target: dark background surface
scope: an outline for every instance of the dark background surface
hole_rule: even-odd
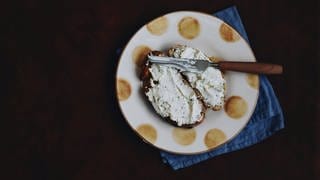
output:
[[[256,1],[242,0],[236,1],[224,0],[212,1],[208,0],[200,2],[191,0],[177,1],[168,0],[151,3],[147,0],[136,2],[115,1],[111,2],[93,1],[57,2],[47,3],[37,0],[0,2],[0,27],[1,105],[1,165],[0,179],[127,179],[131,178],[144,179],[176,179],[180,178],[193,179],[316,179],[316,171],[320,172],[319,159],[319,122],[320,118],[319,77],[319,12],[319,5],[317,1],[303,1],[296,3],[289,0],[279,1]],[[217,157],[183,170],[174,171],[162,163],[158,150],[142,142],[127,125],[118,108],[114,88],[115,73],[118,60],[116,49],[124,46],[131,36],[145,23],[163,14],[178,10],[192,10],[212,13],[235,4],[241,16],[257,59],[261,62],[279,63],[284,65],[284,74],[280,76],[270,76],[270,80],[282,106],[286,121],[286,128],[261,143],[246,149]]]

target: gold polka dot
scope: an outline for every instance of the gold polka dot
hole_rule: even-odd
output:
[[[131,87],[128,81],[125,80],[121,78],[118,78],[117,81],[117,95],[119,100],[122,101],[128,99],[131,93]]]
[[[219,30],[220,32],[220,34],[222,38],[223,39],[228,42],[234,42],[240,39],[240,37],[231,27],[224,23],[222,23]]]
[[[238,96],[233,96],[229,98],[228,98],[225,104],[225,111],[231,118],[238,119],[240,118],[247,112],[248,108],[246,101],[242,98]]]
[[[146,60],[146,58],[148,54],[151,50],[148,46],[143,45],[136,47],[133,51],[132,58],[133,62],[139,67],[141,67],[141,66]]]
[[[221,144],[226,141],[226,137],[225,133],[222,130],[215,128],[210,130],[206,133],[204,141],[206,146],[210,149],[211,148],[213,148]]]
[[[194,128],[186,129],[188,128],[174,128],[172,132],[172,135],[175,142],[181,145],[189,145],[193,143],[196,137],[196,132]]]
[[[250,86],[255,89],[258,89],[259,83],[259,79],[258,75],[254,74],[248,74],[247,77],[247,81]]]
[[[168,21],[166,17],[162,16],[163,17],[160,17],[154,20],[147,24],[147,29],[151,34],[156,35],[161,35],[166,32],[166,31],[168,27]]]
[[[197,19],[190,17],[185,17],[179,22],[178,26],[178,30],[181,36],[187,39],[192,39],[198,36],[200,32],[200,25]]]
[[[155,143],[155,142],[157,138],[157,132],[156,130],[152,125],[148,124],[143,124],[139,126],[138,125],[137,131],[139,134],[149,142],[151,143]]]

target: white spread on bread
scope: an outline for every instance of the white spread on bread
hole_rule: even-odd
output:
[[[157,113],[164,117],[176,122],[178,126],[194,124],[201,120],[202,112],[204,111],[202,102],[198,98],[196,94],[190,85],[185,81],[180,73],[177,69],[166,66],[156,65],[158,64],[152,64],[149,70],[152,76],[150,80],[150,84],[151,86],[146,93],[149,100],[152,104]]]
[[[200,92],[203,97],[204,101],[209,108],[222,106],[224,102],[225,90],[225,81],[220,70],[212,67],[208,67],[205,71],[201,73],[183,72],[183,73],[187,78],[193,88],[195,88]],[[210,60],[204,53],[199,50],[190,47],[179,45],[169,50],[169,54],[174,57],[179,58],[189,58],[193,59]]]

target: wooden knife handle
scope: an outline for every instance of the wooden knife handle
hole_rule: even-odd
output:
[[[282,74],[283,70],[282,65],[264,63],[250,62],[238,62],[226,61],[222,61],[220,62],[219,63],[219,68],[222,70],[236,71],[252,73],[257,74]]]

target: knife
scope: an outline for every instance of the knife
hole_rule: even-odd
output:
[[[209,67],[212,67],[217,68],[223,71],[235,71],[251,73],[258,74],[282,74],[283,70],[283,66],[276,64],[263,63],[251,62],[229,61],[212,62],[207,60],[180,58],[158,56],[152,55],[153,54],[148,54],[148,61],[152,63],[160,64],[170,66],[177,68],[182,71],[187,71],[191,72],[200,73],[204,71]]]

